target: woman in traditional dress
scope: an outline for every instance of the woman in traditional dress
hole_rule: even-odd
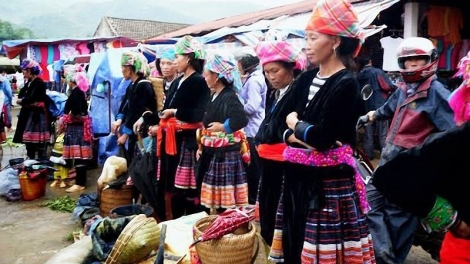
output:
[[[127,154],[128,164],[129,166],[136,153],[137,134],[133,130],[133,125],[141,116],[146,111],[150,111],[152,112],[157,110],[157,104],[154,90],[150,81],[146,79],[150,72],[147,60],[140,52],[129,51],[122,54],[121,66],[124,79],[133,81],[132,82],[127,89],[125,96],[122,101],[115,121],[112,126],[113,131],[119,130],[120,126],[122,134],[118,139],[118,144],[124,145],[127,140]]]
[[[155,61],[156,70],[163,79],[164,89],[164,93],[165,97],[163,100],[163,105],[168,92],[170,87],[172,83],[178,76],[174,62],[175,58],[174,47],[162,49],[158,55]]]
[[[257,45],[255,50],[258,56],[266,78],[273,90],[267,97],[266,110],[265,117],[260,126],[255,139],[258,155],[260,156],[261,168],[262,173],[260,178],[258,194],[256,206],[256,215],[260,222],[261,229],[260,233],[267,243],[271,245],[274,232],[276,213],[281,192],[283,182],[285,166],[285,161],[283,157],[283,152],[286,146],[283,140],[282,133],[287,129],[287,125],[284,121],[288,114],[294,110],[293,104],[289,105],[285,103],[286,97],[292,90],[294,81],[300,74],[306,63],[306,59],[301,50],[284,41],[263,41]]]
[[[29,59],[22,60],[21,66],[24,77],[27,81],[26,85],[21,90],[18,96],[17,104],[21,105],[21,109],[19,114],[17,128],[13,140],[16,143],[23,143],[26,145],[27,157],[31,159],[39,158],[40,159],[44,158],[46,145],[50,140],[50,126],[51,118],[48,110],[49,108],[49,99],[46,93],[47,86],[39,76],[41,74],[42,70],[40,66],[36,61]]]
[[[151,126],[158,124],[158,128],[156,132],[157,144],[158,169],[157,176],[159,180],[159,201],[162,205],[157,211],[159,218],[168,220],[180,217],[186,214],[192,214],[200,211],[198,193],[196,189],[196,179],[194,169],[196,151],[198,147],[196,140],[196,130],[202,126],[202,121],[210,96],[210,92],[202,75],[205,54],[201,42],[190,36],[183,36],[175,45],[175,65],[180,76],[172,82],[162,111],[158,112],[147,111],[143,114],[141,119],[136,122],[133,129],[137,130],[143,124]]]
[[[306,54],[310,61],[319,67],[301,74],[295,85],[301,87],[308,87],[308,89],[294,89],[288,99],[298,102],[296,111],[289,114],[286,119],[289,129],[284,132],[284,139],[288,145],[283,155],[288,162],[284,180],[284,188],[278,211],[278,220],[272,245],[270,257],[274,262],[295,263],[346,263],[351,264],[375,263],[374,250],[365,215],[370,210],[366,199],[364,182],[358,172],[353,155],[356,139],[356,122],[364,108],[360,93],[360,88],[354,73],[354,57],[359,50],[362,36],[357,17],[350,4],[345,0],[320,0],[315,6],[311,17],[306,27]]]
[[[246,205],[248,204],[248,187],[245,169],[242,158],[242,152],[248,153],[246,138],[242,130],[248,123],[244,108],[237,94],[242,85],[236,61],[232,55],[219,52],[210,55],[206,61],[204,75],[207,84],[212,93],[211,101],[208,106],[203,120],[204,128],[201,133],[200,143],[201,147],[197,154],[199,161],[198,179],[201,183],[201,204],[213,212]]]
[[[64,114],[60,119],[61,130],[65,132],[64,137],[62,157],[69,164],[76,168],[75,184],[66,190],[68,192],[74,192],[84,190],[86,186],[86,161],[91,159],[93,154],[92,149],[93,137],[91,123],[91,119],[88,115],[88,106],[85,93],[89,88],[89,83],[85,72],[75,72],[65,78],[68,80],[69,92],[70,93],[64,108]]]

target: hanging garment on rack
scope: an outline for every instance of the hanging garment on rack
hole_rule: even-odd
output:
[[[454,44],[459,42],[461,39],[460,35],[460,31],[464,25],[462,12],[459,8],[455,7],[439,6],[434,6],[430,5],[426,14],[428,21],[428,36],[433,37],[437,37],[442,36],[445,40],[450,42]]]
[[[383,58],[383,64],[382,69],[385,71],[399,71],[399,69],[397,57],[396,52],[399,45],[403,40],[404,39],[400,37],[394,38],[390,36],[386,37],[382,38],[381,37],[380,42],[384,51]]]

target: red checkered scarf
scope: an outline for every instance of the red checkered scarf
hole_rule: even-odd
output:
[[[257,55],[260,60],[261,65],[264,66],[266,63],[278,61],[290,62],[294,62],[295,64],[294,68],[302,70],[306,67],[306,57],[304,53],[300,50],[293,47],[290,43],[283,41],[262,41],[255,47],[255,51]]]
[[[341,36],[360,39],[362,44],[364,41],[364,34],[360,27],[356,12],[352,8],[351,4],[345,0],[319,0],[313,10],[312,15],[306,27],[306,30],[310,30],[334,36]]]

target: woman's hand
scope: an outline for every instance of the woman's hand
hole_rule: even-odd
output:
[[[202,152],[203,151],[198,149],[196,152],[196,156],[195,157],[197,162],[200,158],[202,153]]]
[[[157,134],[158,126],[156,125],[154,126],[150,126],[148,129],[148,134],[151,136],[156,136]]]
[[[176,111],[176,109],[166,109],[164,110],[159,113],[159,117],[162,119],[166,119],[174,116],[174,114]]]
[[[225,132],[223,124],[219,122],[213,122],[209,124],[206,130],[210,132]]]
[[[117,131],[122,123],[122,121],[123,120],[119,119],[117,120],[114,122],[113,122],[111,127],[112,131],[110,132],[115,133]]]
[[[141,117],[134,123],[133,127],[133,131],[136,135],[139,132],[144,122],[143,118]]]
[[[21,104],[22,100],[23,99],[17,99],[16,104]]]
[[[366,114],[368,117],[368,119],[370,123],[373,123],[375,120],[376,119],[375,114],[376,111],[370,111]]]
[[[124,145],[126,142],[128,138],[128,135],[126,134],[121,135],[118,139],[117,142],[118,145]]]
[[[286,123],[289,128],[293,130],[295,130],[295,126],[299,120],[298,118],[298,114],[295,112],[291,112],[286,118]]]

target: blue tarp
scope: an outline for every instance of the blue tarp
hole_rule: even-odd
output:
[[[93,130],[94,134],[110,134],[110,125],[117,113],[122,97],[125,93],[126,88],[130,85],[130,80],[123,80],[121,69],[121,57],[123,52],[133,48],[122,48],[120,49],[110,49],[100,55],[94,55],[91,57],[88,74],[91,81],[92,95],[90,106],[90,112],[93,122]],[[102,90],[97,89],[100,85]],[[111,109],[111,113],[109,113],[109,109]]]
[[[91,54],[88,74],[91,84],[92,93],[90,105],[90,115],[92,118],[93,134],[100,137],[99,142],[98,157],[102,157],[105,150],[106,141],[106,137],[110,132],[110,126],[116,115],[125,92],[131,81],[123,79],[121,68],[121,57],[123,52],[127,50],[135,50],[135,48],[122,48],[118,49],[110,49],[105,52]],[[98,159],[98,163],[104,163],[105,160]]]

